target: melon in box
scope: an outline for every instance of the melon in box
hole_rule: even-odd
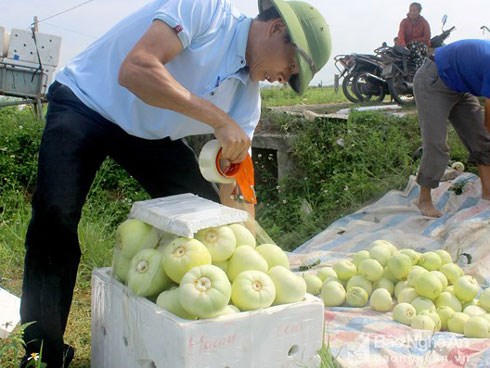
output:
[[[108,367],[131,366],[184,368],[189,367],[311,367],[319,364],[317,352],[322,346],[323,306],[321,300],[307,294],[306,280],[290,270],[288,256],[244,211],[224,206],[191,194],[184,194],[134,203],[127,220],[117,226],[113,268],[94,274],[93,329],[93,366]]]
[[[145,297],[178,316],[193,319],[211,318],[228,311],[230,302],[241,310],[250,310],[304,300],[306,284],[303,278],[289,271],[288,255],[268,237],[258,224],[250,220],[248,212],[224,206],[191,194],[184,194],[175,196],[135,202],[127,219],[120,224],[116,231],[114,253],[112,268],[113,276],[126,285],[134,295]],[[237,282],[233,281],[242,271],[251,271]],[[273,276],[280,273],[281,277]]]

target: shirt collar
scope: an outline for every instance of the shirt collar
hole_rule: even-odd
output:
[[[415,19],[414,20],[410,18],[408,13],[407,12],[407,17],[408,21],[414,24],[418,23],[419,22],[423,19],[421,15],[420,15]]]
[[[248,37],[252,21],[252,18],[246,17],[242,15],[239,19],[235,34],[233,38],[232,45],[232,49],[229,54],[230,56],[228,60],[227,66],[227,70],[230,75],[234,74],[238,72],[242,77],[244,70],[248,76],[248,68],[241,70],[246,67],[246,59],[245,59]]]

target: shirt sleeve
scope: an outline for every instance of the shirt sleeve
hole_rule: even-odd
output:
[[[430,26],[428,22],[424,18],[423,27],[423,35],[421,39],[419,40],[428,46],[430,46],[430,39],[431,35]]]
[[[406,25],[405,19],[403,19],[400,23],[398,35],[397,45],[401,46],[406,47],[405,35]]]
[[[174,29],[181,42],[184,49],[190,46],[193,40],[206,33],[206,30],[210,27],[213,15],[218,5],[218,1],[214,0],[166,0],[156,13],[153,19],[160,20],[164,22]]]

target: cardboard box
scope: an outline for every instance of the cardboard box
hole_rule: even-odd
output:
[[[7,32],[6,33],[5,28],[0,26],[0,61],[7,55],[8,45],[8,40],[9,36]]]
[[[35,40],[31,30],[11,29],[7,57],[12,62],[17,62],[21,65],[26,65],[24,63],[33,63],[39,65],[39,61],[45,66],[55,67],[58,65],[61,46],[61,37],[54,35],[35,32]]]
[[[20,298],[12,294],[1,288],[0,289],[0,338],[7,338],[12,331],[17,325],[20,321],[20,316],[19,312],[20,306]]]
[[[133,368],[140,367],[151,368],[256,368],[319,367],[321,362],[317,352],[322,348],[324,320],[324,306],[320,299],[309,294],[304,301],[285,305],[274,306],[266,309],[227,315],[211,319],[192,321],[182,319],[160,308],[149,300],[131,295],[125,286],[110,276],[110,268],[101,268],[94,271],[92,277],[92,339],[91,368]]]
[[[46,94],[48,86],[52,83],[55,71],[59,58],[61,42],[61,37],[37,32],[35,40],[31,30],[12,29],[10,33],[6,31],[4,27],[0,27],[0,93],[8,96],[38,98]]]
[[[186,237],[193,237],[195,233],[201,229],[250,220],[248,212],[241,210],[225,206],[190,193],[171,196],[136,202],[132,206],[129,216],[131,218],[136,218],[149,224],[163,231]]]

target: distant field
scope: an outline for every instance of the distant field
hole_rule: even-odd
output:
[[[316,104],[339,103],[349,102],[345,97],[340,88],[337,92],[333,86],[323,87],[310,87],[303,95],[299,96],[288,86],[278,86],[262,88],[261,91],[263,106],[269,107],[278,106],[286,106],[302,104]]]

